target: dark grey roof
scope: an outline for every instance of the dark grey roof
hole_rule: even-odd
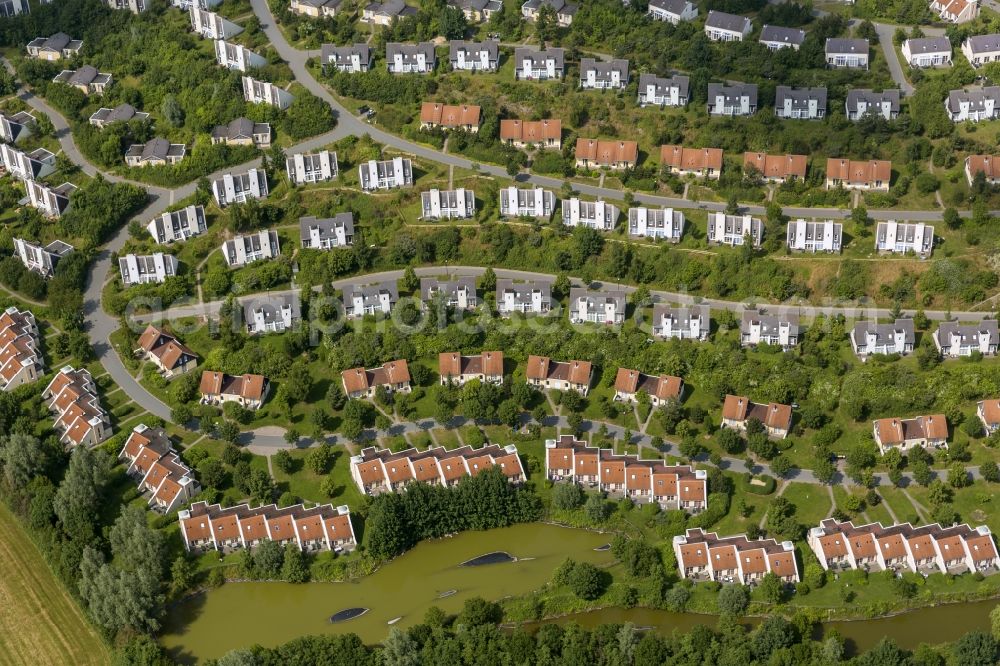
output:
[[[680,327],[685,328],[689,327],[691,321],[695,319],[701,319],[707,327],[710,319],[710,310],[709,306],[702,305],[686,306],[683,307],[658,304],[653,307],[653,324],[656,325],[665,317],[677,323]]]
[[[478,53],[484,50],[488,52],[490,60],[497,60],[498,56],[499,42],[495,40],[487,40],[482,42],[478,42],[458,40],[451,40],[449,47],[449,56],[451,60],[457,59],[457,53],[462,50],[473,53]]]
[[[708,88],[708,100],[710,104],[714,103],[714,99],[719,95],[723,95],[728,102],[734,102],[745,96],[749,97],[750,105],[755,106],[757,102],[758,89],[756,84],[736,83],[729,85],[718,83],[709,83]]]
[[[987,100],[992,100],[995,109],[1000,108],[1000,86],[991,86],[987,87],[973,87],[966,89],[953,90],[949,92],[947,105],[949,110],[954,112],[958,111],[960,104],[964,102],[968,104],[970,111],[978,111],[985,110]]]
[[[571,288],[569,296],[569,306],[572,310],[580,299],[585,299],[589,307],[596,307],[608,302],[613,302],[617,310],[624,314],[626,301],[626,295],[624,291],[616,291],[608,289],[593,290],[585,288]]]
[[[597,80],[611,80],[613,72],[618,71],[622,81],[626,81],[628,77],[629,61],[624,59],[614,59],[610,61],[598,61],[593,58],[582,58],[580,62],[580,73],[581,79],[585,77],[587,71],[595,70]]]
[[[476,298],[476,289],[475,278],[470,276],[458,276],[450,280],[440,280],[436,278],[426,277],[420,279],[420,287],[421,299],[425,302],[430,301],[435,293],[439,293],[449,297],[454,296],[463,287],[472,298]]]
[[[665,12],[680,16],[685,10],[688,4],[690,4],[690,0],[651,0],[648,4],[651,7],[655,7]]]
[[[676,74],[669,78],[659,77],[649,73],[642,73],[639,79],[639,86],[640,92],[650,85],[655,85],[657,94],[664,94],[674,87],[678,88],[680,97],[684,98],[688,97],[689,89],[689,77]]]
[[[866,102],[870,105],[879,105],[886,101],[890,102],[892,112],[898,112],[900,108],[900,93],[898,89],[890,89],[879,92],[875,92],[869,89],[852,89],[848,91],[847,100],[847,105],[852,108],[856,108],[858,103],[862,101]]]
[[[543,50],[527,47],[520,47],[515,49],[515,67],[519,67],[525,58],[530,59],[533,64],[543,63],[549,59],[554,60],[556,69],[562,69],[564,66],[565,50],[561,48],[551,48]]]
[[[164,160],[168,157],[179,156],[183,156],[186,151],[184,144],[172,144],[165,139],[157,137],[144,144],[134,144],[130,146],[126,153],[126,157],[132,157],[139,156],[143,162],[154,159]]]
[[[975,324],[962,324],[953,321],[943,322],[939,325],[938,334],[939,344],[946,345],[950,343],[950,335],[955,334],[960,336],[962,342],[978,345],[981,334],[988,334],[992,342],[998,342],[998,324],[996,320],[985,319]]]
[[[366,304],[378,303],[380,294],[385,293],[389,294],[390,302],[394,303],[398,301],[398,290],[395,282],[385,282],[377,284],[360,284],[350,285],[344,288],[344,295],[345,299],[351,299],[355,296],[361,296]]]
[[[543,301],[551,300],[551,293],[552,281],[540,280],[533,280],[520,282],[516,282],[510,279],[498,279],[496,285],[496,302],[499,304],[503,303],[503,297],[504,293],[509,292],[513,293],[517,303],[531,303],[531,295],[533,291],[539,291]]]
[[[336,238],[335,228],[344,227],[346,235],[353,236],[354,232],[353,215],[350,211],[336,214],[333,218],[317,218],[313,216],[300,217],[300,238],[303,240],[310,240],[310,229],[314,227],[319,229],[321,239]]]
[[[422,42],[414,44],[406,43],[390,42],[386,44],[386,55],[387,59],[392,60],[397,53],[402,55],[405,59],[415,59],[418,53],[422,53],[428,62],[433,62],[435,59],[435,50],[433,42]]]
[[[825,111],[827,103],[827,90],[825,87],[803,88],[794,88],[787,86],[776,86],[776,107],[783,107],[785,99],[791,99],[792,108],[808,108],[809,101],[815,99],[820,109]]]
[[[336,62],[342,60],[350,60],[351,56],[357,54],[362,62],[369,63],[371,60],[371,56],[369,46],[363,43],[357,43],[352,45],[339,47],[332,44],[325,43],[321,45],[321,59],[322,63]]]
[[[971,50],[974,54],[979,53],[1000,51],[1000,34],[988,34],[986,35],[977,35],[968,37],[968,42]]]
[[[870,321],[856,322],[853,329],[852,334],[855,343],[860,345],[862,341],[866,340],[868,334],[873,334],[876,339],[875,344],[880,345],[888,344],[894,340],[894,335],[898,330],[905,334],[905,343],[913,345],[915,341],[914,324],[913,319],[898,319],[893,323],[879,323]]]
[[[707,27],[720,29],[740,33],[746,32],[747,26],[751,24],[750,19],[746,17],[713,10],[708,13],[705,25]]]
[[[741,330],[747,331],[751,323],[760,323],[762,334],[771,335],[777,333],[779,329],[780,324],[785,323],[789,324],[791,335],[797,335],[799,330],[799,320],[797,315],[793,314],[771,315],[761,313],[759,310],[745,310],[742,315],[741,322]]]
[[[952,49],[950,40],[944,36],[939,37],[917,38],[905,40],[911,54],[922,53],[933,53],[946,52],[950,54]]]
[[[212,132],[213,138],[217,138],[233,140],[243,138],[250,139],[254,134],[263,133],[270,134],[270,126],[266,123],[256,123],[245,117],[240,117],[232,121],[227,125],[216,126]]]
[[[867,39],[842,38],[828,38],[826,42],[825,49],[826,54],[863,54],[867,55],[869,51],[869,43]]]
[[[800,46],[803,42],[805,38],[805,31],[800,29],[768,25],[764,25],[761,32],[760,37],[760,42],[772,42]]]
[[[258,309],[262,312],[266,323],[282,321],[281,311],[287,307],[291,309],[291,315],[293,320],[300,318],[300,306],[298,294],[291,294],[279,295],[267,294],[254,297],[243,302],[243,310],[244,322],[249,323],[254,322],[254,314]]]

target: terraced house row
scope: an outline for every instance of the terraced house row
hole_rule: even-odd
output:
[[[936,573],[955,574],[974,572],[985,574],[996,573],[1000,567],[1000,559],[989,528],[984,525],[973,528],[966,524],[945,527],[938,524],[913,526],[908,523],[896,524],[886,527],[877,522],[858,526],[849,521],[841,522],[829,517],[809,532],[808,543],[823,568],[829,570],[851,569],[907,571],[924,574]]]
[[[151,428],[139,423],[132,431],[118,456],[119,460],[128,462],[127,475],[136,480],[139,489],[147,499],[149,505],[158,511],[167,514],[177,509],[200,492],[201,488],[191,469],[185,465],[175,451],[165,431],[160,428]]]
[[[719,537],[716,533],[707,533],[700,528],[695,528],[673,538],[673,547],[681,576],[697,581],[711,581],[752,585],[758,582],[768,573],[772,573],[785,583],[797,583],[800,579],[793,542],[789,541],[778,542],[773,539],[750,539],[745,535]]]
[[[475,449],[468,445],[450,451],[440,446],[421,451],[411,448],[395,453],[387,449],[370,446],[351,458],[351,477],[364,495],[373,495],[404,490],[411,483],[419,482],[441,486],[454,486],[464,478],[476,475],[489,468],[499,467],[510,483],[520,483],[527,479],[515,445],[500,446],[493,444]]]
[[[273,504],[252,508],[247,504],[227,507],[202,501],[194,503],[189,509],[178,512],[178,518],[185,547],[188,551],[197,552],[212,550],[228,552],[244,548],[252,548],[267,540],[274,541],[282,545],[293,543],[302,551],[352,551],[357,544],[348,506],[344,505],[335,507],[329,504],[307,508],[302,504],[281,508]]]
[[[93,447],[108,439],[112,433],[111,421],[107,412],[101,407],[95,383],[89,371],[84,368],[76,369],[70,366],[64,366],[50,382],[42,394],[42,398],[48,401],[48,407],[55,415],[54,427],[61,432],[60,442],[69,447],[82,446]]]
[[[612,449],[602,449],[577,440],[571,435],[562,435],[558,439],[546,440],[545,470],[547,479],[556,482],[573,482],[619,496],[628,497],[638,503],[656,503],[665,509],[678,509],[693,514],[703,511],[708,504],[707,471],[694,469],[686,465],[668,465],[661,459],[641,459],[634,455],[616,455]]]
[[[27,310],[20,311],[12,305],[0,315],[0,389],[10,391],[22,385],[36,381],[44,370],[44,365],[39,349],[39,333],[33,313]]]

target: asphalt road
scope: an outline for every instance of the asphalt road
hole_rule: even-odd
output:
[[[792,313],[809,318],[822,314],[827,316],[841,314],[848,319],[872,319],[889,317],[892,310],[861,305],[821,305],[791,303],[787,304],[761,306],[772,312]],[[717,310],[727,310],[738,312],[759,302],[752,299],[734,301],[700,297],[685,293],[656,290],[651,290],[650,294],[654,302],[682,304],[703,304]],[[218,300],[202,303],[195,303],[168,308],[152,314],[142,314],[132,317],[138,322],[168,321],[191,317],[215,318],[224,300]],[[432,266],[414,268],[417,277],[457,275],[478,277],[485,272],[485,267],[467,266]],[[404,274],[403,268],[336,280],[331,283],[334,288],[341,289],[352,284],[373,284],[378,282],[399,280]],[[968,312],[929,310],[924,313],[929,319],[936,320],[958,319],[964,321],[978,321],[993,314],[989,312]],[[494,272],[498,278],[525,280],[539,279],[555,280],[555,274],[499,268],[495,268]],[[240,302],[252,301],[269,295],[282,296],[297,293],[296,288],[237,297]],[[635,287],[616,283],[595,281],[592,286],[621,290],[629,294],[635,291]],[[578,278],[571,278],[575,286],[585,286]],[[118,322],[114,320],[115,329]]]

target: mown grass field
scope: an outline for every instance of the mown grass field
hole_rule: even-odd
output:
[[[46,566],[41,554],[7,508],[0,503],[0,530],[5,535],[0,541],[0,665],[69,664],[80,666],[109,664],[110,657],[106,646],[84,617],[82,612]]]

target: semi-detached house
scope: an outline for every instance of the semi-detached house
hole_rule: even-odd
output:
[[[914,321],[909,318],[900,318],[891,323],[880,323],[873,321],[860,321],[855,323],[850,335],[851,344],[855,354],[864,357],[876,354],[888,355],[893,354],[905,355],[913,352],[915,341]]]
[[[177,337],[149,324],[138,340],[138,345],[134,352],[136,356],[153,363],[164,377],[168,378],[185,373],[197,366],[198,355],[181,343]]]
[[[785,48],[789,48],[798,51],[805,39],[806,31],[796,28],[790,28],[765,24],[762,29],[760,35],[759,42],[772,51],[776,51]]]
[[[600,90],[611,89],[624,89],[629,81],[629,61],[624,59],[616,59],[609,61],[598,61],[593,58],[582,58],[580,62],[580,88],[585,89],[596,89]]]
[[[445,352],[439,354],[439,370],[440,384],[445,385],[453,384],[461,387],[469,381],[476,380],[487,383],[502,384],[504,373],[504,356],[502,351],[485,351],[475,355],[463,355],[457,352]]]
[[[618,325],[624,322],[626,311],[627,298],[624,291],[600,290],[591,290],[584,288],[571,288],[569,296],[569,318],[572,323],[593,323],[611,325]]]
[[[886,120],[892,120],[898,117],[900,110],[900,91],[896,89],[890,89],[879,92],[868,89],[850,89],[847,94],[845,105],[845,112],[848,119],[852,121],[858,121],[868,116],[880,116]]]
[[[133,285],[153,283],[164,283],[166,279],[177,275],[178,261],[174,255],[158,252],[148,255],[126,254],[118,258],[120,273],[123,285],[127,287]]]
[[[723,150],[718,148],[688,148],[677,145],[662,145],[660,151],[660,160],[661,168],[665,168],[668,172],[683,176],[690,175],[695,177],[716,179],[720,177],[723,161]]]
[[[589,169],[606,168],[618,170],[632,168],[636,166],[638,158],[638,146],[636,141],[604,140],[578,138],[576,145],[575,156],[577,168]]]
[[[391,42],[386,44],[386,60],[388,71],[394,74],[414,73],[425,74],[432,72],[436,65],[436,56],[434,44],[430,42],[424,42],[413,44]]]
[[[586,398],[593,375],[592,364],[588,361],[573,360],[567,362],[553,361],[547,357],[531,355],[528,359],[526,370],[526,378],[528,385],[543,390],[555,389],[563,391],[574,390]]]
[[[297,294],[291,294],[279,295],[268,294],[254,297],[241,303],[243,317],[246,327],[247,333],[252,336],[270,333],[280,333],[293,328],[301,319],[300,305]]]
[[[638,89],[638,102],[640,106],[655,105],[662,107],[673,106],[686,106],[689,98],[689,77],[681,75],[674,75],[668,78],[648,73],[642,73],[639,78]]]
[[[348,73],[357,73],[369,71],[373,65],[374,57],[368,45],[364,43],[356,43],[352,45],[339,47],[332,44],[323,43],[321,47],[321,53],[320,62],[325,71],[330,69]]]
[[[709,115],[724,116],[751,116],[757,111],[758,89],[756,84],[734,83],[730,85],[717,83],[709,83],[707,97]]]
[[[515,313],[526,314],[545,314],[549,312],[552,304],[551,295],[551,282],[542,280],[532,281],[516,281],[508,279],[499,279],[497,283],[495,297],[496,307],[500,315],[506,317]]]
[[[517,47],[514,54],[515,80],[558,80],[563,78],[564,72],[565,50],[561,48],[551,48],[542,50],[526,47]]]
[[[388,315],[399,299],[397,287],[395,282],[386,282],[377,284],[361,284],[349,285],[343,289],[346,315],[350,318],[359,318],[367,315],[372,316],[379,314]]]
[[[710,331],[710,310],[708,306],[701,305],[680,307],[658,304],[653,307],[652,328],[653,336],[668,339],[706,340]]]
[[[499,42],[495,40],[489,40],[482,42],[475,42],[459,40],[451,40],[449,44],[449,62],[453,71],[494,72],[498,69],[499,55]]]
[[[915,447],[930,448],[948,448],[948,426],[946,418],[943,413],[909,418],[884,418],[873,421],[873,433],[875,442],[883,456],[889,449],[897,449],[903,453]]]
[[[787,86],[776,86],[775,113],[777,117],[785,119],[800,119],[813,120],[825,118],[827,109],[827,91],[826,87],[800,88],[794,88]]]
[[[745,152],[744,157],[744,171],[755,171],[765,180],[777,183],[783,183],[793,178],[804,181],[806,176],[807,160],[806,155],[773,155],[757,152]]]
[[[270,389],[270,382],[263,376],[249,373],[235,376],[215,371],[203,371],[201,378],[199,388],[202,403],[221,406],[228,402],[233,402],[247,409],[256,410],[262,406]]]
[[[347,247],[353,245],[354,231],[353,212],[344,212],[337,214],[330,218],[317,218],[313,216],[304,216],[299,219],[301,247],[310,249],[323,250]]]
[[[561,150],[561,119],[547,119],[535,121],[524,121],[517,119],[503,119],[500,123],[500,140],[517,148],[551,148],[557,150]]]
[[[839,187],[869,191],[889,191],[892,167],[891,161],[881,160],[858,161],[836,158],[828,158],[826,169],[826,189],[833,189]]]
[[[1000,116],[1000,86],[974,87],[950,91],[945,104],[945,108],[951,120],[955,122],[991,120]]]
[[[351,399],[374,398],[377,388],[381,386],[392,392],[410,393],[411,389],[411,379],[408,369],[408,365],[405,359],[386,362],[381,366],[370,369],[366,369],[361,367],[349,369],[342,372],[342,382],[345,393]]]
[[[240,117],[231,121],[226,125],[215,126],[211,133],[211,141],[213,145],[230,145],[253,146],[264,149],[270,147],[271,137],[271,126],[267,123],[254,122],[245,117]]]
[[[265,66],[268,62],[265,58],[241,45],[223,40],[216,40],[214,44],[217,64],[236,71],[246,72],[252,69]]]
[[[790,433],[792,421],[792,406],[773,402],[766,404],[752,402],[747,396],[726,395],[722,411],[721,426],[745,432],[748,422],[752,419],[758,420],[765,429],[769,437],[784,439]]]
[[[967,357],[977,353],[987,356],[992,356],[996,355],[1000,338],[998,334],[998,322],[994,319],[984,319],[977,323],[969,324],[962,324],[954,321],[942,322],[932,336],[936,347],[941,355],[947,358]]]
[[[799,340],[799,323],[798,316],[794,314],[782,314],[772,315],[766,314],[761,310],[745,310],[741,317],[741,344],[745,347],[755,346],[759,344],[767,344],[779,346],[787,351],[797,345]]]

